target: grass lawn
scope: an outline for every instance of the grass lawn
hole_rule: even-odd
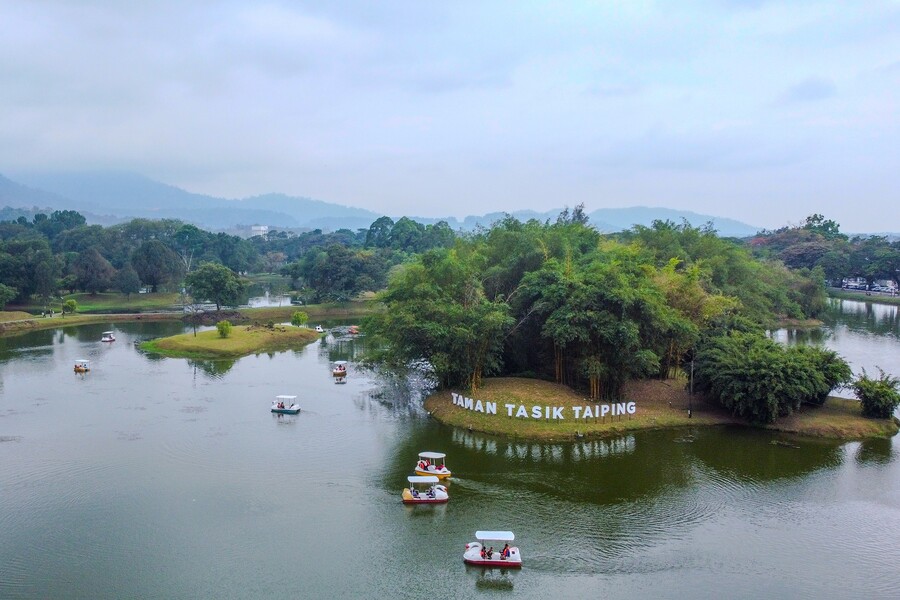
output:
[[[615,434],[633,430],[705,425],[744,424],[721,408],[700,401],[696,396],[692,402],[682,380],[659,381],[655,380],[630,382],[624,389],[623,400],[636,402],[636,414],[601,418],[575,419],[571,407],[596,405],[565,386],[538,380],[513,378],[486,379],[482,388],[473,394],[464,394],[477,400],[497,402],[497,415],[490,415],[472,411],[452,404],[450,391],[439,392],[426,399],[425,408],[438,420],[446,424],[478,431],[520,438],[551,440],[572,439],[581,435],[591,437]],[[831,398],[823,408],[806,407],[800,412],[764,428],[795,434],[842,439],[858,439],[893,436],[899,429],[893,420],[875,420],[862,417],[858,402]],[[563,406],[564,420],[507,417],[506,404],[525,405],[528,412],[533,405]],[[691,419],[687,415],[691,407]]]
[[[60,313],[63,302],[71,299],[76,301],[77,307],[77,312],[84,314],[89,313],[130,313],[165,310],[169,310],[181,303],[181,295],[176,293],[160,293],[132,294],[128,296],[118,293],[100,293],[92,295],[85,293],[69,294],[61,300],[55,300],[46,305],[37,305],[37,304],[12,307],[38,315],[49,307]]]
[[[22,311],[0,311],[0,323],[4,323],[28,319],[32,319],[35,317],[30,313]]]
[[[254,354],[299,348],[319,339],[320,335],[313,330],[304,327],[278,326],[271,329],[265,326],[242,325],[234,327],[227,338],[222,338],[216,329],[195,333],[187,333],[141,343],[141,349],[173,357],[204,359],[233,358]]]
[[[866,295],[866,291],[857,291],[829,288],[827,292],[829,296],[835,298],[853,300],[883,304],[900,305],[900,296],[891,296],[888,294],[876,292],[872,292],[871,295]]]

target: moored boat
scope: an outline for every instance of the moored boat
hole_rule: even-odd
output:
[[[359,334],[359,327],[355,325],[351,325],[348,330],[349,334],[354,335]]]
[[[515,537],[512,531],[476,531],[475,536],[477,541],[466,544],[463,558],[466,564],[488,567],[509,568],[522,568],[522,559],[518,546],[510,546],[510,542],[514,541]],[[497,542],[497,549],[494,548],[493,542]],[[504,542],[504,546],[500,547],[500,542]]]
[[[324,329],[321,325],[316,325],[315,327],[315,331],[318,333],[324,333],[325,330]]]
[[[301,410],[300,406],[293,401],[298,397],[294,395],[278,395],[272,403],[271,412],[279,414],[298,414]]]
[[[433,475],[441,479],[445,479],[451,477],[451,471],[446,467],[445,460],[446,455],[444,453],[427,451],[419,452],[419,459],[414,470],[417,475]]]
[[[444,503],[448,502],[449,498],[446,487],[439,484],[439,479],[435,476],[431,475],[429,476],[408,476],[409,487],[405,488],[402,493],[402,500],[404,504],[429,504]]]

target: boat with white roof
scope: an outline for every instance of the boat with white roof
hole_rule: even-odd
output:
[[[509,568],[522,568],[522,558],[518,547],[509,545],[516,539],[512,531],[475,531],[476,542],[467,543],[463,559],[466,564],[488,567]],[[505,544],[501,547],[500,542]],[[496,541],[496,548],[493,546]]]
[[[417,475],[432,475],[436,476],[440,479],[445,479],[451,477],[451,471],[446,467],[445,460],[446,454],[439,452],[424,451],[419,453],[419,459],[414,470]]]

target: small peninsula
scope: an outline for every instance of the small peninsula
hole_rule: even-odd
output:
[[[493,402],[498,408],[495,415],[468,409],[453,403],[453,392],[446,390],[432,394],[424,403],[433,418],[445,424],[480,432],[517,438],[541,440],[561,440],[620,434],[629,431],[694,426],[732,425],[753,426],[695,395],[692,402],[683,380],[638,380],[627,383],[623,390],[622,403],[633,403],[634,413],[583,418],[583,406],[598,407],[604,404],[587,400],[566,386],[540,380],[509,377],[485,379],[481,388],[475,393],[461,394],[486,403]],[[894,419],[881,420],[862,417],[858,401],[832,397],[822,406],[803,406],[801,410],[772,424],[757,426],[768,430],[820,438],[847,440],[894,436],[900,428]],[[560,408],[561,419],[545,418],[546,411],[538,418],[532,418],[531,411],[535,406]],[[509,411],[516,412],[519,406],[524,406],[527,417],[508,416]],[[572,418],[576,411],[582,418]]]
[[[294,327],[287,325],[280,325],[271,327],[258,325],[235,326],[228,336],[223,338],[216,329],[193,333],[187,333],[143,342],[140,346],[142,350],[161,354],[169,357],[203,359],[232,359],[254,354],[282,351],[304,346],[319,339],[320,335],[313,330],[303,327]]]

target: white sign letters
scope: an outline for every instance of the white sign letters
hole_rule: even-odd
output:
[[[569,407],[573,419],[603,418],[607,416],[618,416],[635,414],[637,409],[634,401],[616,403],[575,406]],[[507,417],[555,420],[564,420],[564,406],[529,405],[521,404],[503,404]],[[497,415],[497,402],[474,400],[452,391],[452,403],[464,409],[482,413]]]

